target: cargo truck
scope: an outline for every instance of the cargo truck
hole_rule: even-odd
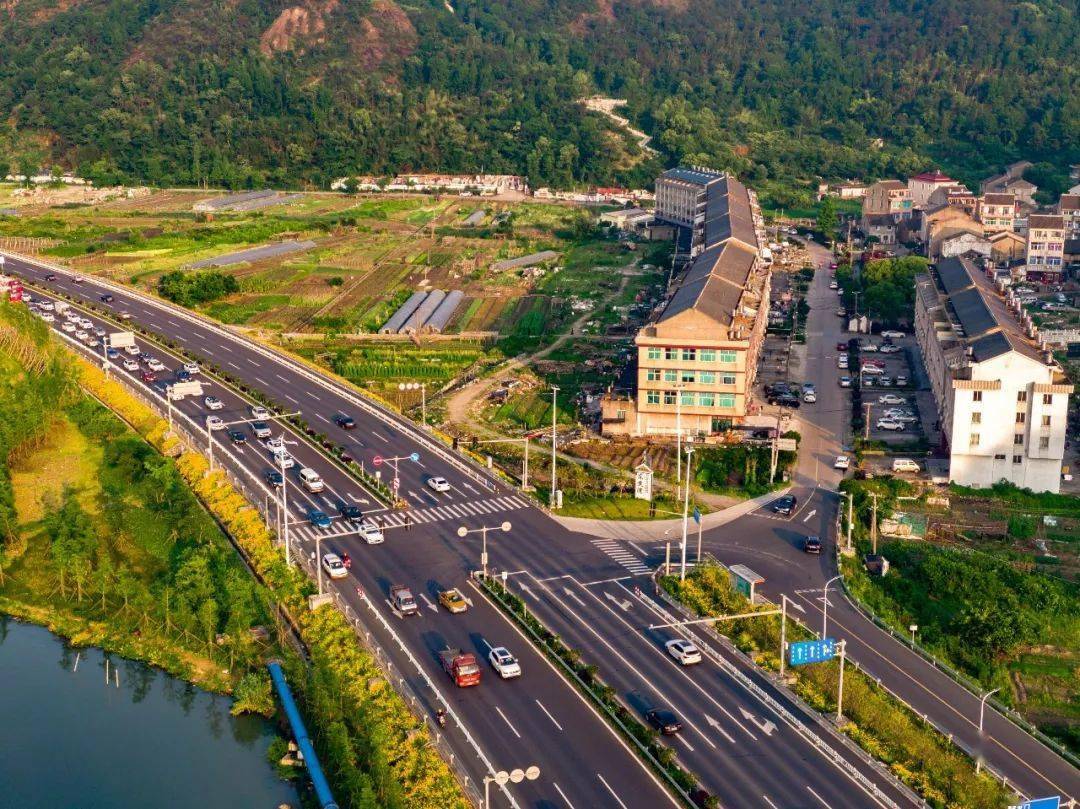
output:
[[[390,600],[394,609],[401,615],[419,614],[418,606],[409,588],[402,585],[395,585],[390,588]]]
[[[474,655],[458,649],[448,648],[439,652],[440,660],[444,669],[458,687],[466,687],[479,685],[481,677],[481,671]]]

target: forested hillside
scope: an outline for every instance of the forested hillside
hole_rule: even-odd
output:
[[[534,184],[645,182],[661,164],[680,160],[736,169],[780,203],[796,203],[816,174],[828,178],[892,176],[937,163],[971,181],[1007,161],[1025,157],[1038,163],[1042,185],[1061,185],[1070,162],[1080,162],[1080,17],[1075,0],[817,0],[448,0],[5,0],[0,5],[0,103],[5,109],[0,156],[14,168],[55,159],[98,179],[240,185],[323,185],[336,175],[421,170],[526,172]],[[612,125],[577,102],[593,93],[626,97],[631,119],[652,135],[661,155],[651,158]]]

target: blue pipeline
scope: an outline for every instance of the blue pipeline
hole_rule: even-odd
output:
[[[310,776],[321,809],[339,809],[332,795],[329,784],[323,772],[315,751],[279,663],[270,661],[268,668],[272,679]]]

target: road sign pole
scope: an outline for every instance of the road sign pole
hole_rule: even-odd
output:
[[[781,594],[782,601],[781,616],[782,624],[781,629],[780,652],[780,676],[783,677],[785,673],[786,634],[787,594]]]
[[[838,723],[842,720],[843,688],[846,650],[846,640],[840,640],[838,644],[840,652],[840,665],[839,672],[838,693],[837,710],[836,719]]]
[[[686,488],[684,494],[684,506],[682,530],[681,556],[680,573],[680,582],[685,581],[687,556],[687,548],[688,510],[690,483],[690,476],[692,456],[695,448],[691,447],[687,450],[686,473]]]
[[[525,451],[524,449],[524,460],[522,484],[522,491],[528,491],[528,471],[529,449],[529,439],[527,436],[524,440]]]
[[[318,582],[318,594],[323,596],[323,572],[321,548],[321,535],[317,534],[316,537],[316,558],[315,562],[318,570],[317,576]]]
[[[209,423],[207,421],[206,429],[207,435],[209,468],[207,474],[211,473],[214,468],[212,434]]]
[[[281,486],[282,490],[281,508],[282,518],[283,534],[285,545],[287,567],[291,567],[291,552],[289,536],[289,519],[287,505],[287,481],[285,475],[285,455],[282,451],[278,456],[282,480]],[[284,433],[281,440],[284,441]]]
[[[848,514],[847,537],[847,547],[850,551],[852,547],[853,515],[853,493],[849,491],[847,494],[848,504]]]
[[[553,510],[556,506],[556,458],[557,440],[556,436],[557,416],[557,392],[561,389],[556,386],[552,386],[552,427],[551,448],[552,452],[551,461],[551,489],[549,497],[549,505]]]
[[[695,558],[697,563],[700,564],[702,553],[702,542],[703,520],[703,515],[698,518],[698,532],[696,556]]]

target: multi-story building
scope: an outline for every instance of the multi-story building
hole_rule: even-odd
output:
[[[988,193],[978,200],[977,217],[983,225],[985,232],[990,233],[1014,229],[1018,211],[1018,201],[1015,195],[1010,193]]]
[[[1068,398],[1073,389],[1049,351],[1039,343],[1037,330],[1016,299],[1001,297],[986,274],[969,258],[943,258],[929,274],[916,278],[915,331],[925,362],[950,457],[950,479],[958,484],[985,487],[1003,480],[1038,491],[1059,492],[1065,437]]]
[[[971,216],[975,215],[978,202],[978,198],[965,186],[961,184],[940,186],[931,193],[925,207],[929,209],[943,205],[962,209]]]
[[[767,321],[770,289],[768,269],[759,254],[764,239],[763,223],[754,193],[728,174],[707,182],[699,214],[692,223],[702,247],[677,284],[666,305],[636,335],[637,361],[636,389],[628,394],[610,394],[602,399],[603,431],[609,434],[650,435],[710,435],[745,419]],[[690,194],[683,188],[669,197],[678,214],[688,218]],[[657,186],[658,217],[661,193]]]
[[[984,195],[996,193],[1009,193],[1014,194],[1018,202],[1028,205],[1034,204],[1033,198],[1038,186],[1022,178],[1023,172],[1034,165],[1028,161],[1019,161],[1008,166],[1002,174],[993,176],[984,180],[980,184],[980,193]]]
[[[677,241],[677,252],[690,258],[700,253],[706,246],[705,227],[707,197],[710,189],[725,180],[726,174],[702,168],[679,168],[666,170],[656,181],[655,215],[658,220],[677,226],[680,232]]]
[[[938,171],[931,171],[918,174],[910,178],[908,182],[913,208],[925,208],[929,206],[931,196],[939,189],[957,186],[957,181]]]
[[[1029,276],[1033,274],[1048,280],[1059,277],[1063,270],[1065,233],[1064,218],[1060,215],[1031,214],[1028,218],[1028,226],[1026,260],[1026,270]]]
[[[1080,194],[1063,194],[1060,198],[1055,210],[1062,218],[1067,240],[1080,238]]]
[[[906,184],[898,180],[884,180],[873,184],[868,188],[863,198],[862,209],[863,216],[884,215],[890,215],[898,218],[912,215],[912,199],[910,190]]]

